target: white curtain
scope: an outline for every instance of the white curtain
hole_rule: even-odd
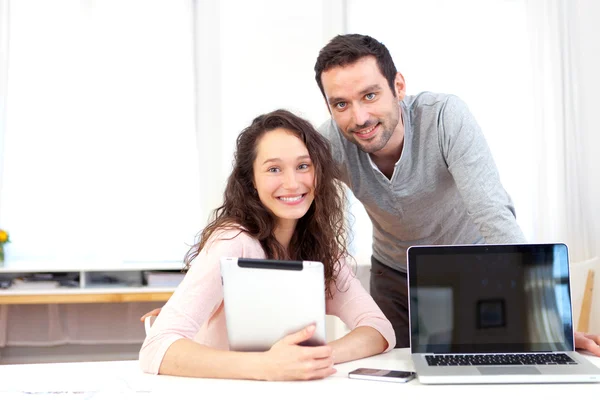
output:
[[[0,0],[0,193],[2,192],[3,182],[4,156],[4,139],[5,125],[6,103],[6,98],[8,63],[8,55],[9,9],[9,0]],[[5,345],[7,333],[7,321],[8,307],[4,306],[0,306],[0,347]],[[0,228],[3,228],[2,213],[2,205],[0,201]]]
[[[585,86],[579,70],[577,48],[573,45],[579,40],[597,40],[578,36],[575,29],[578,23],[575,9],[581,6],[581,2],[560,0],[540,1],[527,1],[533,73],[533,88],[537,100],[532,111],[535,117],[535,128],[533,132],[537,146],[535,155],[537,181],[535,202],[537,206],[534,230],[536,241],[563,241],[569,245],[571,261],[585,261],[593,257],[597,249],[593,248],[592,216],[596,211],[591,208],[592,200],[587,179],[587,164],[592,153],[587,151],[588,137],[591,133],[583,129],[580,95]]]
[[[578,320],[588,270],[593,269],[596,273],[596,287],[600,281],[600,213],[598,209],[600,202],[600,159],[597,154],[600,144],[597,125],[597,94],[600,89],[600,79],[596,73],[600,68],[600,51],[597,22],[600,17],[600,3],[592,0],[549,0],[543,1],[527,0],[527,6],[530,35],[534,90],[537,99],[533,111],[535,118],[535,141],[538,145],[535,193],[536,214],[535,223],[535,238],[539,241],[560,241],[568,244],[571,262],[571,282],[575,325]],[[592,311],[590,318],[590,331],[596,332],[600,330],[600,296],[593,296]]]

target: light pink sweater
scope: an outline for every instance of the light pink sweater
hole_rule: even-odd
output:
[[[184,279],[162,310],[152,327],[142,346],[140,353],[140,362],[142,370],[149,373],[157,374],[166,351],[177,340],[186,338],[217,349],[229,349],[223,303],[223,295],[220,274],[220,257],[265,258],[265,254],[259,242],[247,234],[235,229],[217,232],[194,260]],[[344,262],[337,276],[337,282],[331,286],[333,297],[326,299],[326,314],[337,316],[351,329],[361,326],[369,326],[379,331],[388,343],[387,352],[395,346],[395,334],[391,324],[351,272]]]

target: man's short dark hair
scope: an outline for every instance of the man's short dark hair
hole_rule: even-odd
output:
[[[324,97],[326,98],[321,77],[323,72],[335,67],[342,67],[354,63],[360,59],[367,56],[374,56],[380,71],[387,80],[392,93],[396,94],[394,83],[397,71],[391,56],[387,48],[380,42],[369,36],[357,34],[337,35],[324,47],[320,51],[314,68],[316,81]]]

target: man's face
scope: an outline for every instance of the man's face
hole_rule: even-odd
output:
[[[354,143],[363,151],[369,153],[375,153],[383,149],[394,134],[403,135],[402,125],[398,126],[400,118],[400,110],[398,102],[404,97],[404,80],[398,72],[395,82],[396,93],[392,92],[387,81],[380,71],[374,56],[366,56],[353,63],[342,67],[335,67],[322,73],[321,78],[324,90],[331,114],[342,133],[348,140]]]

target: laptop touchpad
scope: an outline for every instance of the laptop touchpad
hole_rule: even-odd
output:
[[[477,367],[478,371],[483,375],[537,375],[542,373],[535,367],[524,366],[522,367]]]

